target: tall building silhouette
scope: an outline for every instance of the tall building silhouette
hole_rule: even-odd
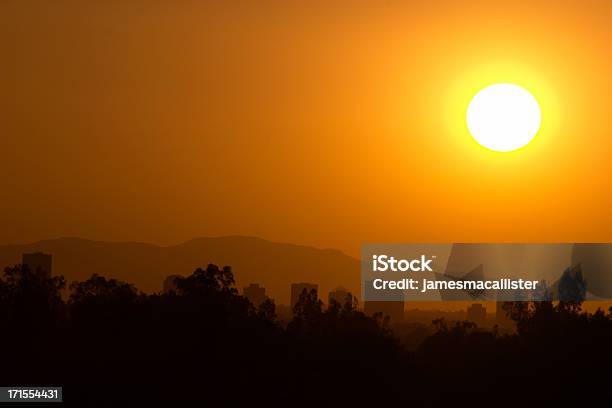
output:
[[[265,288],[256,283],[251,283],[249,286],[244,288],[243,291],[244,296],[249,299],[253,306],[258,307],[265,301],[267,297]]]
[[[310,283],[303,282],[301,283],[293,283],[291,286],[291,306],[292,310],[298,302],[301,294],[305,289],[307,293],[309,293],[314,290],[318,295],[318,285]]]
[[[329,291],[328,301],[328,305],[331,305],[333,301],[334,302],[335,302],[342,306],[345,305],[350,295],[348,291],[344,288],[343,287],[339,287],[334,290],[330,292]]]
[[[22,255],[22,265],[27,266],[30,271],[44,273],[46,277],[50,278],[52,274],[52,255],[41,252],[37,252],[33,253],[26,253]]]

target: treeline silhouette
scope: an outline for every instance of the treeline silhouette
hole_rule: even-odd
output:
[[[517,406],[582,404],[604,406],[612,402],[608,371],[612,360],[612,310],[589,314],[581,311],[580,303],[524,302],[506,303],[505,308],[518,325],[516,335],[500,335],[495,331],[485,331],[468,322],[450,324],[442,319],[434,321],[438,329],[414,351],[406,351],[383,316],[368,317],[358,309],[356,299],[350,295],[344,304],[333,303],[325,308],[314,292],[303,292],[294,309],[294,318],[284,326],[277,321],[274,302],[268,300],[255,306],[237,292],[231,268],[210,265],[176,281],[176,290],[161,294],[144,294],[128,283],[95,275],[86,281],[72,283],[68,289],[63,277],[52,277],[20,265],[6,268],[0,281],[0,347],[3,352],[0,385],[63,385],[65,401],[86,405],[116,406],[123,402],[139,406],[163,403],[190,406],[193,402],[216,403],[222,406],[242,404],[339,406],[404,402],[416,407],[450,404]],[[66,301],[61,297],[65,290],[70,291]]]

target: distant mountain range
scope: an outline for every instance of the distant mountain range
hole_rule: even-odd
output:
[[[360,265],[358,260],[336,250],[272,242],[259,238],[240,236],[226,236],[225,237],[197,238],[175,246],[163,246],[134,242],[104,242],[75,238],[63,238],[48,240],[22,245],[0,245],[0,267],[10,266],[21,263],[21,254],[40,251],[53,255],[53,275],[65,275],[69,283],[76,280],[84,280],[95,273],[133,283],[144,292],[155,292],[161,290],[163,279],[170,274],[188,275],[198,267],[204,267],[209,263],[232,266],[240,293],[244,287],[251,283],[258,283],[266,288],[268,296],[274,298],[278,304],[289,304],[291,282],[309,282],[319,284],[319,295],[326,301],[328,292],[340,285],[359,296]]]

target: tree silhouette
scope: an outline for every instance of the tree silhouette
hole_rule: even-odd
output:
[[[64,306],[61,296],[61,292],[65,287],[65,281],[63,277],[49,277],[41,270],[33,271],[29,269],[27,265],[15,265],[17,266],[4,268],[3,276],[0,280],[0,305],[1,315],[6,325],[19,327],[24,330],[54,326],[57,320],[64,319]]]
[[[503,305],[517,324],[517,333],[504,335],[480,329],[470,322],[433,320],[433,332],[412,351],[404,350],[393,327],[379,317],[365,316],[352,294],[342,304],[332,301],[326,309],[315,291],[304,291],[293,309],[293,319],[284,326],[276,318],[276,304],[269,298],[257,308],[237,292],[232,269],[211,264],[175,281],[177,289],[168,293],[142,294],[129,283],[96,275],[71,285],[67,304],[60,297],[66,282],[60,277],[50,277],[20,265],[5,269],[0,281],[0,322],[4,335],[0,337],[0,346],[4,351],[0,382],[7,384],[66,384],[67,394],[85,406],[92,401],[107,406],[120,401],[134,404],[168,402],[218,401],[224,404],[253,403],[254,396],[265,398],[271,405],[283,404],[299,395],[303,402],[345,405],[402,402],[412,406],[472,403],[477,400],[490,401],[502,393],[507,404],[515,406],[525,398],[531,402],[584,401],[584,389],[601,401],[611,401],[605,376],[588,376],[592,369],[612,364],[612,309],[589,314],[581,310],[581,302],[509,302]],[[581,373],[571,376],[571,386],[548,373]],[[507,392],[520,383],[521,393]],[[99,393],[101,384],[107,392]]]
[[[313,322],[320,318],[323,310],[323,305],[322,301],[318,299],[317,291],[312,289],[309,293],[305,288],[300,295],[298,301],[293,308],[294,320],[298,320],[304,323]]]
[[[176,282],[177,290],[179,294],[186,295],[218,293],[222,293],[226,295],[233,295],[237,294],[234,277],[230,267],[226,266],[221,269],[216,265],[210,264],[204,269],[198,268],[193,274],[187,277],[177,277]]]
[[[271,299],[267,298],[260,304],[257,310],[258,316],[263,320],[273,322],[275,321],[277,317],[276,312],[276,308],[275,304]]]
[[[71,293],[69,299],[69,306],[73,322],[77,325],[93,327],[104,330],[109,330],[108,326],[127,326],[134,322],[137,307],[136,302],[139,296],[137,290],[133,285],[114,279],[110,279],[94,274],[88,280],[81,282],[75,282],[70,285]]]

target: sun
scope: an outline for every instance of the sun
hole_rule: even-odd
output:
[[[488,86],[477,93],[472,99],[467,110],[467,125],[471,134],[479,144],[491,150],[501,152],[509,152],[520,148],[528,144],[538,133],[541,123],[541,111],[538,102],[526,89],[514,84],[502,83]]]

